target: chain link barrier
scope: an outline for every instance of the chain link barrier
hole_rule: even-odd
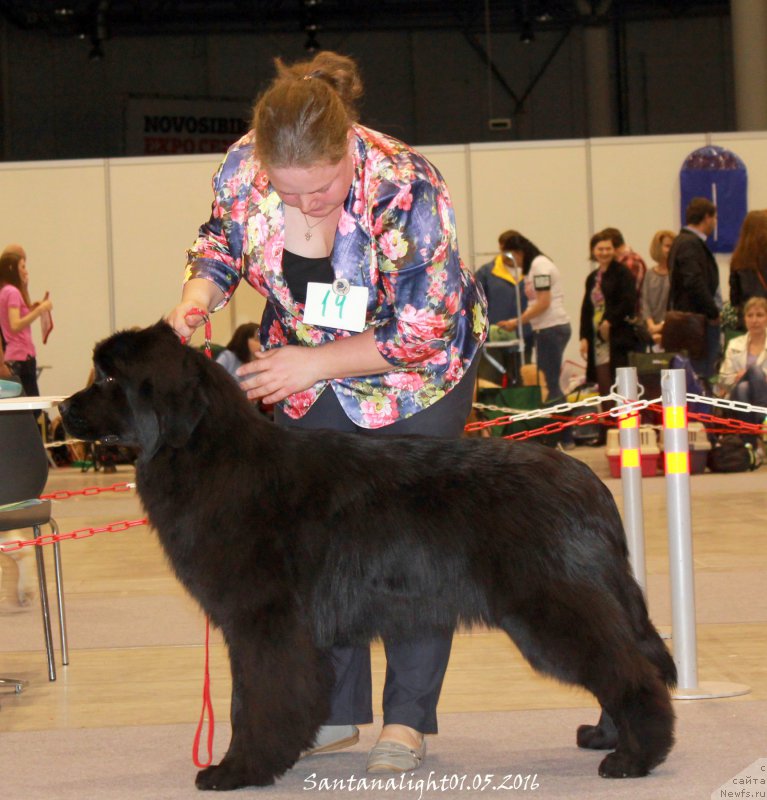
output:
[[[81,529],[64,533],[42,535],[36,538],[28,540],[18,540],[0,544],[0,553],[11,553],[30,546],[43,546],[62,541],[90,538],[98,533],[107,532],[122,532],[132,528],[148,524],[148,520],[145,518],[137,520],[116,522],[108,525]],[[135,483],[116,483],[107,487],[89,487],[79,490],[63,490],[46,494],[40,496],[40,500],[64,500],[79,496],[92,496],[108,492],[126,492],[135,489]]]
[[[519,422],[545,417],[561,417],[560,421],[550,423],[534,430],[518,432],[502,438],[517,440],[523,440],[537,436],[557,433],[567,428],[592,424],[598,422],[604,424],[609,419],[614,420],[623,416],[633,416],[645,409],[659,403],[661,398],[631,401],[613,392],[608,395],[588,397],[575,402],[558,404],[550,407],[531,410],[523,410],[478,403],[473,404],[473,408],[508,414],[495,419],[470,423],[465,428],[465,432],[475,432],[491,427]],[[584,407],[596,407],[604,402],[616,402],[616,406],[606,411],[583,414],[577,417],[566,416],[568,412]]]
[[[552,423],[531,431],[521,431],[502,438],[514,440],[524,440],[538,436],[561,432],[565,428],[599,423],[604,425],[609,417],[613,419],[624,416],[633,416],[646,409],[662,414],[662,398],[631,401],[611,391],[609,395],[588,397],[572,403],[563,403],[549,407],[530,410],[525,410],[480,403],[473,403],[474,409],[505,414],[492,420],[479,421],[467,424],[465,430],[468,434],[496,426],[501,426],[543,417],[561,417],[568,412],[583,407],[599,406],[604,402],[616,402],[616,406],[608,411],[583,414],[575,418],[567,417],[562,421]],[[715,433],[732,432],[762,434],[767,432],[767,426],[700,412],[689,412],[688,419],[703,422],[709,431]],[[759,413],[767,417],[767,408],[752,405],[746,402],[709,397],[690,393],[686,395],[687,403],[704,404],[719,408],[742,412]]]

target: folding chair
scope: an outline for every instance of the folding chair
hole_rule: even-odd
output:
[[[51,501],[39,499],[47,479],[49,466],[45,449],[33,413],[29,411],[0,411],[0,531],[32,528],[35,540],[41,536],[41,526],[49,525],[54,533],[58,533],[58,527],[51,515]],[[35,546],[35,553],[49,675],[51,682],[56,679],[50,616],[43,547]],[[59,542],[54,542],[53,549],[55,577],[63,665],[69,662]],[[11,681],[14,686],[21,682]]]

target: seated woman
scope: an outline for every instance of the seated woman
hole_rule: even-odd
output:
[[[767,407],[767,297],[751,297],[744,306],[744,319],[747,331],[745,335],[730,340],[719,375],[718,385],[722,394],[733,400],[745,402],[758,406]],[[733,412],[733,416],[744,421],[759,425],[764,423],[765,413],[759,412]],[[763,450],[763,444],[757,435],[746,435],[742,438]]]
[[[216,358],[216,362],[223,366],[235,379],[239,380],[236,370],[244,364],[250,362],[253,358],[253,353],[261,350],[258,336],[259,326],[255,323],[246,323],[237,327],[226,347]]]

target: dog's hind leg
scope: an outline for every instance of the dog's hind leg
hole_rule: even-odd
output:
[[[232,679],[232,699],[231,710],[232,736],[228,751],[220,763],[198,772],[196,783],[199,789],[229,790],[251,785],[262,786],[271,784],[297,761],[302,750],[310,747],[320,726],[329,714],[329,697],[333,682],[332,664],[324,652],[315,647],[307,630],[294,622],[287,615],[270,608],[244,624],[241,618],[236,626],[229,621],[224,628],[230,656]]]
[[[599,750],[616,748],[618,740],[618,731],[612,718],[606,710],[602,708],[599,720],[596,725],[585,724],[578,727],[577,732],[576,739],[578,747],[589,749],[595,749]]]
[[[676,667],[672,657],[649,618],[644,598],[637,584],[631,578],[620,582],[620,598],[628,614],[637,637],[636,645],[651,664],[655,665],[661,678],[670,689],[676,685],[677,678]],[[594,749],[612,749],[617,746],[618,734],[614,721],[603,707],[597,725],[581,725],[577,732],[577,743],[579,747]]]
[[[536,598],[527,597],[512,613],[498,618],[497,625],[507,632],[533,667],[562,681],[582,686],[594,694],[607,714],[602,732],[605,746],[615,746],[615,752],[608,754],[599,767],[600,776],[608,777],[636,777],[644,775],[664,760],[673,743],[673,715],[669,693],[655,666],[649,662],[634,640],[621,609],[607,599],[602,592],[581,587],[576,591],[560,583]],[[610,735],[607,718],[613,719],[616,730],[614,741]]]

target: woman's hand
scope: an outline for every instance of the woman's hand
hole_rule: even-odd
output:
[[[581,358],[585,361],[587,361],[588,355],[588,341],[585,337],[580,340],[580,352]]]
[[[201,309],[207,313],[210,309],[215,309],[223,302],[224,294],[214,283],[205,279],[193,278],[186,283],[184,287],[181,302],[166,315],[165,320],[181,338],[188,340],[199,326],[203,324],[204,318],[201,314],[189,314],[194,309]]]
[[[517,318],[510,318],[512,319],[502,320],[497,323],[497,324],[500,329],[507,331],[515,331],[517,327],[518,322]]]
[[[319,361],[319,348],[293,345],[288,345],[254,354],[254,360],[237,369],[237,374],[243,378],[240,382],[241,388],[247,392],[247,397],[252,400],[261,400],[268,404],[276,403],[292,394],[306,390],[322,379]]]
[[[598,332],[600,336],[604,342],[609,342],[610,334],[610,324],[608,320],[603,320],[598,327]]]
[[[165,316],[165,321],[172,327],[179,337],[185,340],[189,339],[197,328],[204,323],[204,317],[199,314],[189,314],[194,309],[205,309],[205,306],[201,306],[198,302],[190,300],[183,300]]]

